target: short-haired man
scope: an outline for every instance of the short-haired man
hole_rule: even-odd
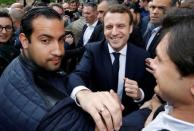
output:
[[[168,131],[178,130],[183,131],[181,130],[189,131],[194,129],[194,118],[192,114],[194,113],[194,56],[193,52],[194,48],[193,42],[194,38],[193,34],[194,32],[194,18],[193,9],[181,8],[183,9],[174,9],[168,13],[163,22],[163,27],[166,33],[160,42],[156,49],[156,56],[154,60],[151,60],[150,66],[152,70],[152,72],[156,79],[157,85],[154,92],[167,102],[167,104],[165,107],[165,111],[160,112],[155,119],[144,128],[143,131],[160,130],[170,130]]]
[[[148,73],[145,69],[144,61],[149,55],[148,53],[141,49],[127,42],[130,35],[132,31],[132,16],[127,7],[125,7],[122,5],[115,5],[110,8],[106,11],[104,18],[104,32],[106,40],[99,42],[89,44],[87,49],[84,55],[76,69],[69,77],[69,91],[72,97],[77,99],[83,109],[90,113],[100,130],[106,130],[104,129],[112,130],[113,128],[118,130],[121,125],[121,109],[118,104],[115,104],[115,101],[111,100],[111,96],[109,92],[103,93],[98,92],[101,91],[107,91],[114,90],[119,95],[120,99],[125,106],[124,115],[138,109],[139,102],[144,100],[149,99],[153,92],[152,83]]]
[[[150,54],[153,59],[155,56],[155,50],[159,41],[159,39],[161,28],[161,20],[162,18],[165,14],[166,10],[170,8],[175,5],[176,1],[175,3],[174,0],[152,0],[150,6],[150,20],[147,26],[147,28],[145,32],[143,38],[144,36],[145,44],[145,48]]]
[[[107,10],[108,8],[114,4],[115,4],[119,3],[115,0],[104,0],[100,2],[97,7],[98,14],[98,18],[103,24],[103,18],[104,14]]]
[[[103,35],[103,29],[102,24],[97,18],[98,14],[97,9],[97,5],[95,3],[89,2],[90,3],[85,3],[83,6],[83,16],[85,20],[86,24],[84,26],[82,30],[82,33],[78,42],[78,47],[82,47],[88,43],[91,42],[96,42],[102,40],[104,38]]]
[[[73,129],[91,130],[95,128],[94,122],[89,120],[85,122],[85,118],[82,117],[83,111],[74,107],[77,107],[72,99],[66,95],[65,84],[65,79],[64,72],[59,70],[64,53],[64,42],[65,34],[64,25],[63,21],[61,17],[57,12],[50,8],[46,7],[40,7],[38,8],[34,8],[28,11],[24,16],[21,22],[21,32],[19,36],[22,46],[21,54],[10,63],[3,73],[0,79],[0,97],[1,95],[0,104],[0,130],[17,131],[35,131],[41,120],[46,113],[54,107],[57,102],[63,99],[67,112],[63,116],[66,121],[69,121],[63,124],[63,128],[60,127],[61,130],[75,130]],[[12,29],[7,27],[12,26],[12,22],[8,19],[10,18],[5,19],[0,18],[0,22],[4,22],[1,28],[3,32],[9,31]],[[68,115],[72,114],[70,122]],[[90,115],[85,114],[86,117]],[[53,126],[57,129],[56,125]],[[48,125],[52,127],[52,124]]]

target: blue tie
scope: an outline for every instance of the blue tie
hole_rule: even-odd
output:
[[[119,65],[119,59],[120,53],[114,52],[113,55],[115,58],[114,62],[113,63],[112,70],[113,68],[113,89],[116,93],[117,91],[118,83],[118,79]]]

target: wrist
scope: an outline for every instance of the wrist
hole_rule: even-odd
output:
[[[77,92],[75,96],[76,96],[76,100],[75,98],[76,103],[80,106],[80,102],[83,96],[84,98],[86,94],[87,96],[87,94],[93,92],[91,90],[87,89],[83,89],[81,90],[78,92]]]

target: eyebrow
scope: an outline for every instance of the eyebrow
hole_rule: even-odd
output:
[[[39,36],[40,37],[38,38],[43,37],[53,38],[53,36],[47,34],[43,34]],[[59,40],[65,37],[65,34],[62,34],[59,38]]]

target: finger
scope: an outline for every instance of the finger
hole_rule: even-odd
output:
[[[146,70],[152,74],[154,74],[154,73],[153,69],[149,68],[146,67]]]
[[[137,94],[131,93],[126,93],[126,95],[134,99],[136,99],[138,97]]]
[[[103,121],[105,124],[108,131],[112,131],[113,129],[113,123],[109,121],[112,121],[112,118],[110,113],[106,108],[105,106],[104,108],[100,113],[102,117]],[[105,118],[107,119],[104,119]]]
[[[118,103],[120,103],[120,107],[123,112],[124,109],[124,105],[122,105],[120,98],[117,94],[118,93],[113,92],[115,91],[111,89],[110,92],[111,95],[117,100],[118,100]]]
[[[139,94],[137,89],[133,88],[125,88],[126,95],[135,99],[139,98]]]
[[[97,127],[100,131],[103,130],[103,131],[107,131],[106,125],[104,123],[100,114],[99,115],[99,110],[98,110],[94,108],[90,109],[88,112],[92,117],[94,120]]]
[[[134,80],[130,80],[132,79],[125,78],[124,81],[125,79],[125,83],[133,85],[137,85],[137,82]]]
[[[150,64],[153,59],[151,58],[146,58],[145,61],[146,63]]]
[[[121,106],[120,102],[119,104],[117,100],[115,100],[110,93],[104,93],[105,97],[106,95],[106,101],[104,98],[104,101],[103,101],[111,115],[113,124],[115,130],[119,130],[121,126],[122,122],[122,112],[120,104]]]

